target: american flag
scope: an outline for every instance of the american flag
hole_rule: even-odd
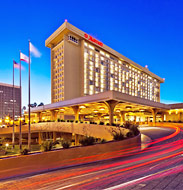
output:
[[[13,60],[14,69],[15,68],[20,68],[19,63],[17,63],[17,62]]]

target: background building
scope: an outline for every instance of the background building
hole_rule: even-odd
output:
[[[91,95],[111,90],[117,91],[122,93],[156,102],[160,102],[160,83],[164,82],[163,79],[152,73],[148,69],[137,64],[89,35],[67,22],[64,22],[46,41],[46,46],[51,48],[51,95],[52,103],[84,96]]]
[[[0,83],[0,118],[3,118],[9,115],[11,118],[13,115],[13,85],[8,84]],[[20,87],[18,86],[14,86],[14,96],[15,116],[19,116],[20,103],[21,97]]]

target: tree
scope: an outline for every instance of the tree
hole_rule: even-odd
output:
[[[43,106],[45,104],[42,102],[37,106]]]

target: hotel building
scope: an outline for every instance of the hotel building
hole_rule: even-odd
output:
[[[122,123],[128,120],[146,123],[150,121],[156,122],[157,120],[162,121],[167,120],[170,116],[170,109],[172,114],[174,111],[182,113],[180,104],[171,105],[160,103],[160,84],[164,82],[162,78],[149,71],[147,67],[143,67],[114,50],[95,38],[72,25],[66,21],[45,41],[45,46],[51,49],[51,104],[49,104],[32,109],[32,121],[43,120],[51,120],[64,119],[75,117],[75,120],[83,120],[102,121],[111,124],[114,122],[118,123]],[[180,115],[178,118],[181,120],[183,119]],[[178,106],[178,111],[176,111]]]
[[[20,104],[20,98],[21,94],[20,91],[20,87],[18,86],[14,86],[14,99],[13,97],[13,85],[2,83],[0,83],[0,119],[5,118],[7,116],[13,117],[13,99],[14,101],[15,118],[19,116]]]
[[[141,66],[122,55],[91,36],[75,27],[69,23],[66,22],[54,32],[46,41],[46,46],[51,48],[51,95],[52,103],[84,96],[96,94],[107,91],[112,90],[133,96],[149,100],[156,102],[160,102],[160,83],[164,83],[163,79],[152,73],[145,67]]]

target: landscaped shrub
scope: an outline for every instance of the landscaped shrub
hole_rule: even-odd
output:
[[[79,141],[82,146],[84,146],[93,145],[95,142],[95,138],[90,136],[88,138],[87,136],[85,137]]]
[[[138,125],[136,125],[132,124],[130,127],[131,132],[135,135],[134,136],[138,135],[140,132],[138,129]]]
[[[75,123],[79,123],[79,121],[77,120],[75,120]]]
[[[123,124],[123,127],[127,129],[131,129],[130,128],[132,124],[129,122],[127,122]]]
[[[99,125],[104,125],[104,122],[100,122]]]
[[[93,124],[98,124],[95,122],[91,121],[88,123]]]
[[[116,128],[113,128],[112,133],[114,141],[115,140],[123,140],[125,137],[126,136],[128,138],[130,138],[139,134],[141,132],[138,129],[138,125],[132,124],[134,123],[127,122],[125,123],[124,124],[120,126],[116,126]],[[129,130],[126,134],[126,135],[123,134],[122,128],[128,129]]]
[[[5,138],[0,138],[0,146],[3,146],[3,141],[4,143]]]
[[[138,129],[138,125],[132,124],[134,123],[127,122],[123,124],[123,127],[130,130],[134,136],[138,135],[140,132]]]
[[[21,155],[28,155],[28,154],[30,151],[29,150],[25,148],[25,150],[24,148],[21,152]]]
[[[102,143],[102,144],[106,142],[106,140],[105,139],[101,139],[100,143]]]
[[[68,149],[70,147],[71,143],[70,141],[63,140],[61,143],[63,147],[63,148]]]
[[[111,134],[112,134],[113,138],[113,140],[117,140],[117,141],[125,139],[124,138],[123,129],[122,131],[121,127],[117,126],[118,127],[113,127]]]
[[[133,137],[133,133],[131,132],[127,132],[126,137],[129,138]]]
[[[59,117],[57,120],[57,122],[60,122],[61,121]]]
[[[42,147],[43,151],[48,151],[52,150],[53,144],[53,142],[51,141],[47,141],[49,140],[45,141],[41,144],[41,149]]]
[[[61,141],[57,140],[53,142],[52,141],[52,146],[56,146],[56,145],[61,143],[59,142]]]
[[[124,135],[123,134],[118,132],[114,132],[113,135],[113,140],[119,141],[124,139]]]
[[[0,149],[0,156],[2,156],[6,155],[7,152],[5,152],[7,151],[1,148]]]

